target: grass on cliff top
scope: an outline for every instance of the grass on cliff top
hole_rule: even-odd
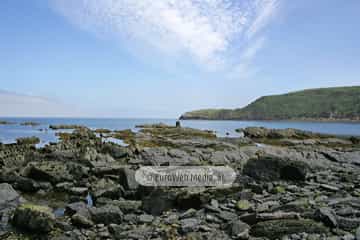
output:
[[[300,91],[279,95],[265,96],[260,98],[241,109],[236,109],[232,110],[226,109],[211,109],[199,110],[186,113],[182,116],[183,118],[204,119],[226,119],[255,120],[274,120],[297,119],[337,119],[360,120],[360,86],[346,87],[326,88],[312,89]]]

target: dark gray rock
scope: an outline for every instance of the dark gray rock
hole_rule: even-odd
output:
[[[15,211],[12,220],[12,224],[17,227],[23,230],[27,230],[36,233],[42,232],[47,233],[54,229],[55,217],[50,208],[43,206],[34,205],[30,204],[21,204]]]
[[[139,216],[138,219],[140,223],[152,223],[154,219],[155,218],[151,215],[145,214],[143,214]]]
[[[139,185],[135,178],[135,171],[129,168],[125,167],[121,169],[120,174],[120,183],[125,189],[126,190],[137,190],[139,186]]]
[[[112,223],[119,224],[122,222],[123,218],[123,214],[119,208],[119,207],[112,205],[108,205],[97,208],[90,208],[90,211],[92,218],[93,221],[98,224],[102,223],[107,225]]]
[[[320,221],[324,223],[327,226],[331,228],[335,228],[337,227],[337,223],[336,216],[333,210],[329,208],[324,207],[316,210],[315,214],[315,218]]]
[[[250,233],[252,236],[259,237],[266,237],[270,239],[281,239],[282,236],[288,235],[296,233],[300,233],[302,232],[309,233],[328,234],[328,229],[323,225],[314,221],[306,219],[302,220],[292,220],[287,219],[283,220],[274,220],[257,223],[256,225],[252,226]]]
[[[157,189],[152,192],[146,197],[143,200],[143,209],[147,212],[153,215],[159,215],[163,212],[172,208],[176,206],[176,193],[172,191],[168,191],[160,189]]]
[[[286,158],[281,158],[277,156],[265,155],[255,159],[250,159],[245,165],[243,170],[244,174],[248,175],[256,179],[266,181],[273,181],[283,179],[283,180],[304,181],[306,177],[309,167],[306,163]]]
[[[118,199],[122,196],[124,191],[122,187],[120,185],[109,179],[102,179],[98,181],[92,186],[92,194],[95,198],[96,199],[102,197],[113,199]]]
[[[250,227],[249,225],[239,220],[235,220],[229,223],[228,229],[229,235],[236,238],[246,239],[249,237],[249,233]]]
[[[70,216],[73,215],[82,209],[88,208],[87,207],[87,205],[83,202],[76,202],[68,204],[67,204],[65,208],[65,214],[70,215]]]

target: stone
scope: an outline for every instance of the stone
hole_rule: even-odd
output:
[[[90,228],[95,225],[94,224],[93,221],[91,221],[88,217],[83,215],[84,214],[76,213],[71,217],[71,221],[73,224],[74,225],[83,228]]]
[[[95,208],[96,207],[90,208],[91,217],[92,216],[93,221],[98,224],[100,223],[107,224],[107,225],[112,223],[116,224],[120,224],[122,222],[123,218],[123,214],[120,209],[119,207],[112,205],[106,205],[101,207]]]
[[[30,231],[36,233],[40,232],[47,233],[54,229],[55,217],[50,208],[45,206],[41,206],[29,204],[23,204],[18,206],[15,211],[12,220],[12,224],[18,228]]]
[[[323,207],[318,209],[317,209],[315,213],[315,218],[320,221],[322,222],[327,226],[331,228],[336,228],[338,224],[337,223],[336,216],[333,210],[329,208]]]
[[[244,167],[243,172],[247,175],[252,177],[258,180],[267,181],[285,180],[300,181],[304,181],[306,177],[309,167],[305,162],[298,161],[285,158],[281,158],[277,156],[265,155],[258,158],[248,160]]]
[[[6,183],[1,183],[0,186],[0,237],[2,233],[2,232],[6,232],[8,230],[9,226],[9,220],[11,217],[12,212],[17,206],[25,201],[13,188],[10,184]]]
[[[141,201],[131,200],[114,200],[110,202],[112,203],[111,204],[118,206],[122,212],[127,213],[136,212],[140,211],[141,207],[142,207],[142,203]]]
[[[199,219],[195,218],[188,218],[180,220],[180,231],[185,234],[191,232],[197,231],[199,229],[200,221]]]
[[[140,223],[152,223],[152,222],[154,219],[155,218],[151,215],[145,214],[143,214],[139,216],[138,219]]]
[[[360,226],[356,229],[355,234],[356,240],[360,240]]]
[[[84,209],[88,206],[83,202],[75,202],[73,203],[67,204],[65,208],[65,214],[70,215],[70,216],[73,215],[82,209]]]
[[[176,193],[172,191],[168,191],[161,189],[157,189],[152,192],[146,197],[143,200],[143,208],[144,210],[152,215],[159,215],[165,211],[170,209],[174,207],[176,202]]]
[[[239,220],[235,220],[231,222],[230,223],[228,227],[228,231],[230,236],[237,238],[246,239],[249,237],[249,233],[250,227],[249,225]]]
[[[135,171],[129,168],[126,167],[122,169],[120,173],[120,183],[125,189],[126,190],[137,190],[139,186],[139,185],[135,178]]]
[[[62,182],[70,181],[74,180],[68,169],[66,165],[62,162],[58,162],[52,161],[54,162],[37,162],[29,163],[28,168],[27,177],[31,178],[35,180],[44,181],[48,181],[54,184],[56,184]]]
[[[118,199],[122,196],[124,191],[120,185],[109,179],[102,179],[98,181],[92,186],[92,195],[93,195],[95,199],[102,197],[113,199]]]
[[[273,220],[262,222],[257,223],[256,225],[252,226],[250,233],[252,236],[259,237],[266,237],[270,239],[279,239],[283,236],[301,232],[310,233],[327,234],[328,230],[325,226],[312,220],[305,219],[301,220],[284,219],[282,220]]]

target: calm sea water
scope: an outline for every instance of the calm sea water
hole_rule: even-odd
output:
[[[160,122],[171,125],[175,125],[176,119],[100,119],[70,118],[1,118],[0,120],[10,121],[16,123],[11,125],[0,125],[0,142],[5,143],[9,143],[14,142],[16,138],[23,137],[36,136],[40,138],[43,144],[57,141],[56,132],[48,128],[50,124],[71,124],[84,125],[90,128],[105,128],[113,130],[132,129],[137,132],[135,125],[150,123],[158,123]],[[269,128],[293,128],[317,132],[341,135],[353,135],[360,136],[360,123],[337,123],[307,122],[272,121],[217,121],[195,120],[183,120],[181,122],[182,126],[190,127],[200,129],[215,130],[218,136],[225,136],[227,132],[232,136],[238,136],[234,129],[252,126],[261,126]],[[37,126],[21,126],[20,123],[27,121],[31,121],[39,123],[41,124]]]

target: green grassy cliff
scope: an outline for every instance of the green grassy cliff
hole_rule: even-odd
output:
[[[198,119],[221,120],[293,120],[360,120],[360,86],[346,87],[324,88],[304,90],[280,95],[265,96],[260,98],[241,109],[207,109],[188,112],[182,115],[179,119]]]

